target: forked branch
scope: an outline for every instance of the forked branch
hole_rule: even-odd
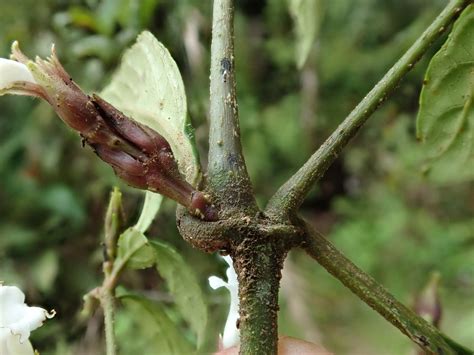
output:
[[[276,193],[271,199],[267,207],[267,212],[277,218],[289,218],[299,207],[312,187],[324,174],[328,168],[375,110],[379,107],[396,88],[401,79],[413,68],[415,64],[431,46],[433,42],[443,34],[445,30],[461,12],[465,8],[470,4],[473,0],[452,0],[418,39],[364,98],[332,134],[309,159]]]

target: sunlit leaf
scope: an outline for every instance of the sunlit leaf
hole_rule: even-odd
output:
[[[296,37],[296,60],[298,68],[302,68],[308,57],[320,27],[322,12],[321,0],[288,0],[288,4],[289,12],[294,21],[294,29]]]
[[[103,97],[125,113],[141,123],[146,125],[163,135],[170,144],[181,171],[190,183],[195,183],[199,176],[199,167],[192,142],[193,140],[189,133],[192,128],[187,119],[187,107],[184,86],[178,67],[168,51],[150,32],[144,31],[138,36],[137,41],[123,56],[121,66],[114,76],[111,82],[102,93]]]
[[[420,99],[420,108],[417,119],[417,135],[424,147],[428,161],[427,165],[430,178],[436,181],[445,182],[464,181],[474,178],[474,6],[472,5],[467,8],[456,22],[449,38],[437,54],[433,57],[427,71]]]
[[[148,240],[142,232],[132,227],[123,232],[119,237],[118,244],[117,259],[115,260],[115,264],[125,263],[126,267],[133,269],[140,269],[149,267],[153,265],[155,261],[155,254],[154,250],[150,245]]]
[[[159,194],[148,191],[145,194],[145,199],[144,203],[139,219],[134,228],[143,233],[148,229],[157,213],[160,209],[163,198],[163,196]]]
[[[198,347],[204,339],[207,320],[207,308],[205,300],[197,279],[193,270],[176,251],[170,245],[159,242],[153,241],[151,243],[156,253],[157,270],[166,281],[170,292],[173,296],[182,316],[190,325],[193,331],[197,334]]]
[[[158,303],[146,298],[136,295],[126,294],[118,297],[126,308],[117,315],[117,323],[119,323],[119,328],[117,329],[119,344],[123,354],[161,354],[165,355],[188,354],[193,354],[192,347],[180,330],[170,317],[166,314],[162,306]],[[122,313],[126,314],[122,318]]]

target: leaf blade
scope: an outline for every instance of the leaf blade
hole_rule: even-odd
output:
[[[134,227],[134,228],[143,233],[148,229],[159,210],[161,206],[164,197],[160,194],[149,191],[145,191],[145,197],[144,204],[139,218],[137,222]]]
[[[132,269],[141,269],[150,267],[154,264],[156,256],[154,250],[150,245],[148,240],[144,234],[135,228],[131,227],[126,230],[119,236],[117,253],[117,257],[114,264],[120,267],[125,266]]]
[[[429,177],[438,182],[462,182],[474,178],[474,40],[474,6],[470,4],[456,22],[447,40],[440,50],[432,59],[427,70],[423,87],[420,97],[420,107],[417,118],[417,137],[421,140],[429,169]]]
[[[184,86],[178,67],[167,49],[148,31],[144,31],[139,35],[135,44],[125,52],[119,69],[114,75],[110,84],[103,90],[101,95],[119,109],[137,121],[148,126],[162,135],[170,144],[181,172],[191,184],[196,183],[201,175],[196,151],[188,133],[190,124],[187,118],[187,107]]]
[[[167,314],[160,304],[144,297],[132,294],[124,294],[119,297],[128,312],[127,316],[133,318],[133,327],[138,327],[137,340],[140,340],[141,344],[133,344],[139,349],[128,349],[129,351],[153,354],[158,352],[161,354],[189,354],[193,353],[191,345],[183,336],[173,321]],[[132,342],[128,341],[123,347],[130,346]],[[127,332],[123,338],[127,340],[129,333]]]
[[[188,323],[193,331],[197,334],[198,343],[198,347],[201,345],[204,338],[207,321],[207,306],[196,276],[191,268],[177,251],[169,245],[161,242],[151,241],[150,243],[155,250],[156,256],[157,270],[166,281],[170,292],[174,297],[177,305],[183,317]]]
[[[303,67],[307,60],[321,24],[322,16],[322,5],[320,0],[287,0],[289,12],[294,22],[294,30],[296,38],[296,48],[295,57],[298,70]]]

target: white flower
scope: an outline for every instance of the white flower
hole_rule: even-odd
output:
[[[31,61],[19,50],[18,43],[14,42],[12,46],[12,50],[11,59],[0,58],[0,96],[7,94],[24,95],[38,97],[45,99],[47,99],[47,92],[43,86],[45,84],[51,86],[51,79],[47,80],[48,74],[44,68],[50,64],[46,64],[38,58],[36,63]]]
[[[45,320],[54,316],[55,312],[48,313],[47,311],[39,307],[30,307],[25,304],[25,296],[21,290],[14,286],[4,286],[0,283],[0,355],[34,355],[33,347],[29,341],[30,333],[42,325]]]
[[[13,86],[18,82],[27,82],[31,83],[36,84],[36,82],[27,66],[25,64],[12,60],[0,58],[0,91],[7,90]]]
[[[239,343],[240,335],[236,325],[239,317],[238,283],[237,276],[234,269],[232,260],[230,256],[223,257],[229,266],[226,272],[227,282],[220,278],[215,276],[208,277],[211,288],[216,289],[223,287],[227,288],[230,293],[230,307],[222,338],[222,344],[224,349],[237,345]]]

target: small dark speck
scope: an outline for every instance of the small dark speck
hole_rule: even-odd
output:
[[[102,254],[103,258],[104,261],[108,261],[109,259],[109,257],[105,243],[101,243]]]
[[[429,345],[428,339],[423,335],[419,336],[418,338],[423,345],[425,346]]]
[[[221,71],[223,75],[225,72],[229,72],[231,69],[232,65],[229,59],[227,58],[223,58],[221,61]]]
[[[229,154],[227,157],[227,159],[229,166],[234,167],[232,168],[237,168],[238,166],[238,160],[237,156],[233,154]]]

